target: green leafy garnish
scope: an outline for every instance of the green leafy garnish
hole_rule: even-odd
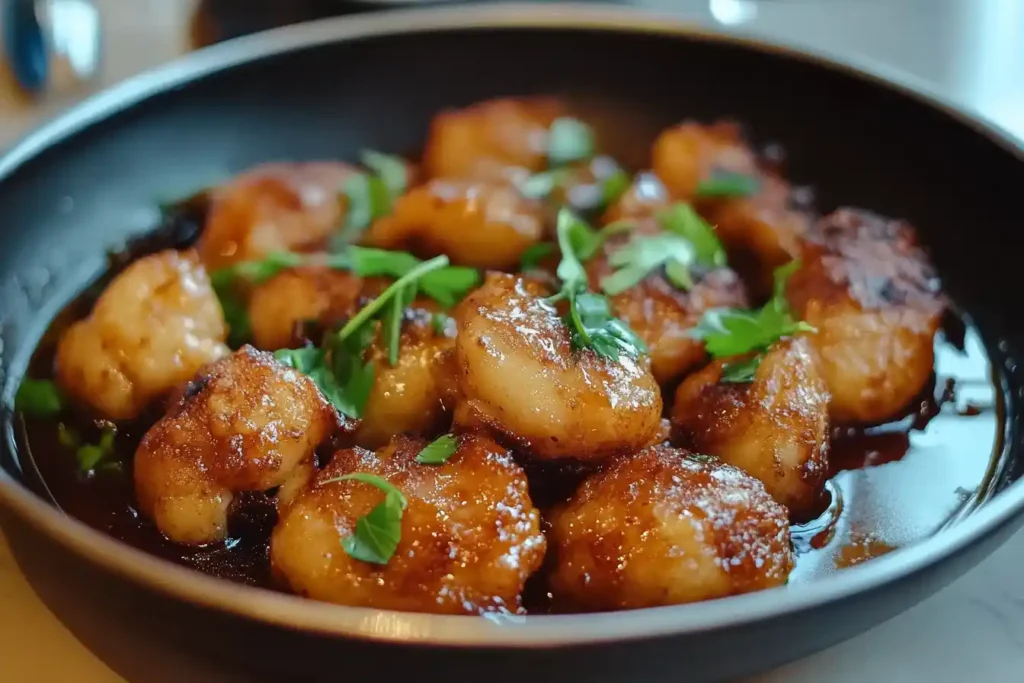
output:
[[[568,303],[568,311],[563,319],[569,330],[572,346],[576,349],[588,348],[601,355],[617,361],[622,353],[634,358],[647,350],[642,340],[621,321],[612,316],[607,300],[602,296],[588,291],[586,272],[582,264],[580,254],[596,250],[591,239],[592,229],[567,209],[562,209],[557,218],[557,236],[562,257],[555,273],[562,282],[562,289],[548,300],[553,302],[565,299]]]
[[[618,169],[601,181],[601,193],[604,206],[609,206],[614,203],[628,190],[631,180],[629,175],[623,169]]]
[[[383,276],[401,278],[421,266],[424,262],[408,253],[364,247],[351,246],[347,249],[348,267],[356,274],[362,277]],[[446,308],[452,307],[480,282],[479,272],[473,268],[445,265],[427,271],[418,281],[419,289]]]
[[[403,158],[371,150],[363,150],[361,157],[362,163],[379,177],[387,189],[392,199],[404,193],[408,186],[408,166]]]
[[[114,453],[114,443],[116,432],[111,426],[104,429],[97,444],[88,444],[78,447],[76,454],[79,468],[84,474],[98,468],[99,464]]]
[[[723,365],[720,377],[720,381],[727,383],[744,383],[752,381],[755,373],[759,366],[762,359],[762,354],[757,354],[748,359],[739,361],[731,362]]]
[[[816,332],[815,328],[805,322],[794,319],[785,295],[785,284],[791,274],[801,266],[797,260],[775,269],[773,296],[759,311],[736,309],[711,309],[705,312],[691,336],[704,341],[708,352],[716,358],[732,357],[755,352],[759,354],[747,361],[729,364],[741,366],[729,371],[725,381],[750,381],[733,378],[744,377],[752,378],[764,352],[776,340],[802,332]]]
[[[73,429],[68,427],[63,421],[58,424],[58,442],[64,447],[70,449],[76,449],[80,444],[80,437]]]
[[[445,336],[449,325],[452,321],[452,318],[443,312],[436,312],[431,315],[431,326],[436,336]]]
[[[543,199],[550,195],[564,180],[567,175],[567,169],[552,169],[531,175],[517,185],[519,192],[525,197],[532,199]]]
[[[719,172],[713,174],[710,178],[700,181],[696,189],[696,196],[702,198],[731,198],[752,196],[758,192],[760,184],[757,178],[749,175],[730,172]]]
[[[528,247],[523,253],[520,260],[520,269],[523,271],[528,271],[536,269],[543,260],[555,253],[556,249],[555,245],[548,243],[536,243]]]
[[[355,533],[342,539],[341,544],[344,551],[355,559],[373,564],[386,565],[393,555],[401,538],[401,523],[403,512],[409,503],[400,490],[384,478],[368,473],[356,472],[327,480],[320,485],[349,480],[359,481],[376,487],[385,493],[384,500],[373,508],[369,513],[357,519]]]
[[[282,271],[300,265],[303,259],[301,255],[291,252],[275,252],[260,260],[239,262],[229,266],[214,270],[210,274],[210,281],[220,303],[229,331],[228,343],[233,347],[239,347],[252,336],[247,307],[240,289],[242,283],[252,286],[263,283]]]
[[[18,389],[15,399],[15,409],[24,414],[39,417],[53,416],[61,412],[65,403],[63,394],[55,382],[48,380],[40,380],[24,377]]]
[[[671,232],[649,236],[637,236],[625,246],[610,255],[609,264],[617,269],[614,273],[602,279],[601,284],[603,290],[606,294],[613,295],[620,293],[636,285],[654,271],[672,263],[673,269],[666,268],[667,274],[675,286],[685,289],[692,287],[692,280],[688,270],[695,260],[695,249],[689,241]]]
[[[550,165],[557,166],[589,158],[593,155],[595,147],[593,131],[588,125],[577,119],[569,117],[561,117],[554,120],[549,128],[547,156]]]
[[[437,465],[445,463],[456,451],[458,447],[457,437],[452,434],[446,434],[439,437],[422,449],[416,457],[416,462],[423,464]]]
[[[700,217],[690,204],[684,203],[675,203],[669,208],[659,212],[656,218],[663,229],[680,236],[689,241],[694,247],[694,254],[697,262],[707,267],[721,267],[726,265],[726,254],[725,250],[711,226]]]

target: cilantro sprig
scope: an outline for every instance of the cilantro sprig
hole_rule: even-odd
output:
[[[713,174],[708,178],[698,183],[695,194],[699,198],[739,198],[752,196],[758,192],[760,188],[759,180],[755,176],[731,172],[722,171]]]
[[[407,165],[402,158],[371,150],[363,150],[361,154],[361,161],[370,172],[358,172],[349,177],[341,191],[347,201],[347,207],[344,226],[337,236],[338,243],[342,244],[354,242],[363,231],[375,220],[391,213],[396,200],[407,188],[409,182]]]
[[[373,564],[386,565],[394,554],[401,539],[401,524],[403,513],[409,504],[405,495],[389,481],[377,475],[364,472],[356,472],[325,480],[321,485],[345,481],[357,481],[371,485],[385,493],[384,499],[366,514],[357,519],[354,533],[341,539],[341,546],[346,553],[355,559]]]
[[[586,272],[582,264],[585,254],[592,254],[597,250],[595,232],[569,210],[563,208],[558,215],[556,228],[561,257],[556,273],[562,284],[560,291],[548,299],[553,302],[567,300],[568,310],[563,319],[569,330],[572,346],[576,349],[588,348],[600,355],[616,361],[623,354],[633,358],[646,351],[646,345],[625,323],[612,316],[608,302],[603,296],[588,291]]]
[[[559,117],[553,121],[549,128],[548,135],[547,157],[550,165],[558,166],[590,158],[594,153],[596,147],[593,130],[588,125],[577,119],[570,117]]]
[[[444,434],[423,448],[417,455],[415,459],[418,464],[438,465],[443,464],[454,455],[458,448],[458,440],[456,436],[452,434]]]
[[[78,433],[61,421],[58,425],[58,441],[64,448],[74,451],[80,473],[89,474],[98,470],[119,471],[123,468],[122,462],[110,459],[114,454],[114,447],[116,435],[116,428],[109,424],[104,427],[96,444],[83,442]]]
[[[15,397],[15,409],[23,414],[35,417],[47,417],[57,415],[64,409],[65,401],[63,393],[55,382],[51,380],[43,380],[26,377],[22,380]]]
[[[785,295],[785,287],[789,276],[800,267],[800,262],[794,260],[774,271],[774,286],[772,298],[759,310],[727,309],[719,308],[706,311],[698,324],[691,332],[691,336],[704,341],[708,352],[715,358],[729,358],[757,352],[752,358],[729,363],[723,368],[722,382],[745,382],[751,380],[769,346],[779,339],[803,332],[817,332],[813,326],[794,318]]]
[[[274,355],[281,362],[309,376],[338,411],[352,418],[358,418],[363,415],[374,382],[376,370],[373,362],[364,362],[365,353],[377,332],[379,320],[383,344],[390,364],[397,364],[401,338],[401,325],[405,309],[413,300],[425,276],[445,268],[449,264],[447,256],[441,256],[419,263],[400,277],[378,296],[360,310],[337,332],[326,335],[323,346],[278,350]]]

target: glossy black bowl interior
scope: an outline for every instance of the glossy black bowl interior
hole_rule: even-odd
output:
[[[34,140],[40,150],[0,164],[0,316],[3,320],[2,361],[9,393],[46,321],[103,266],[105,250],[155,223],[157,202],[183,195],[266,159],[354,158],[363,146],[404,153],[421,147],[430,117],[440,109],[503,95],[562,94],[595,111],[612,154],[634,165],[642,163],[655,133],[682,118],[735,117],[748,125],[759,143],[780,142],[787,151],[787,175],[796,183],[813,184],[821,210],[853,204],[912,221],[931,250],[949,294],[973,317],[997,363],[1003,361],[1011,399],[1021,385],[1020,372],[1012,360],[1024,346],[1024,318],[1017,294],[1020,256],[1012,245],[1020,220],[1018,192],[1024,185],[1024,166],[1015,151],[948,112],[878,82],[808,60],[731,41],[686,38],[678,33],[632,30],[493,27],[404,32],[403,21],[394,20],[395,34],[323,44],[265,56],[191,79],[186,69],[180,86],[163,88],[68,135],[49,133]],[[927,563],[899,580],[828,604],[676,638],[669,630],[643,643],[512,652],[487,648],[454,655],[443,649],[411,649],[398,658],[369,643],[353,649],[337,640],[275,629],[193,608],[123,584],[55,549],[21,523],[4,518],[20,558],[34,572],[43,595],[57,604],[89,604],[106,619],[132,620],[133,638],[151,638],[281,680],[280,675],[341,677],[345,658],[377,662],[383,680],[409,666],[437,674],[575,680],[569,672],[596,680],[623,680],[646,669],[669,680],[704,680],[786,661],[837,641],[903,610],[971,565],[1011,530],[1010,514],[935,563]],[[1005,489],[1024,469],[1017,442],[1017,402],[1009,401],[1010,446],[995,475],[993,490]],[[117,648],[71,617],[72,628],[112,659]],[[54,556],[78,563],[73,577],[54,578]],[[16,479],[22,477],[17,455],[7,449],[2,467]],[[130,91],[110,96],[130,101]]]

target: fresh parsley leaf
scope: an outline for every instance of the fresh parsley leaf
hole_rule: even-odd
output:
[[[723,365],[720,377],[720,382],[731,383],[744,383],[752,381],[755,373],[759,366],[763,357],[763,353],[759,353],[748,359],[727,363]]]
[[[577,119],[569,117],[561,117],[553,121],[549,129],[547,154],[549,163],[554,166],[562,165],[589,158],[594,155],[595,145],[593,131],[588,125]]]
[[[604,206],[609,206],[615,203],[629,188],[631,180],[629,175],[623,169],[618,169],[601,181],[601,193]]]
[[[361,162],[375,173],[381,180],[390,194],[392,199],[404,193],[408,186],[408,168],[405,160],[400,157],[386,154],[372,150],[363,150],[361,154]]]
[[[275,358],[280,362],[308,376],[317,386],[326,399],[341,413],[353,418],[361,418],[373,386],[374,370],[372,363],[363,363],[363,354],[366,348],[343,348],[339,346],[331,351],[330,358],[327,350],[315,347],[308,347],[300,349],[281,349],[274,353]]]
[[[518,191],[525,197],[531,199],[543,199],[549,196],[563,181],[566,175],[565,169],[550,169],[530,176],[518,183]]]
[[[342,191],[347,200],[346,217],[342,232],[346,241],[351,242],[376,219],[388,214],[392,209],[393,197],[385,181],[377,175],[359,172],[352,175],[345,183]]]
[[[669,208],[658,213],[657,219],[662,228],[686,239],[693,245],[697,262],[707,267],[720,267],[725,266],[727,262],[725,250],[711,226],[705,222],[689,204],[680,202],[674,204]]]
[[[688,269],[696,260],[695,249],[689,241],[675,234],[664,233],[650,236],[635,236],[627,245],[616,251],[609,257],[609,264],[617,269],[614,273],[602,279],[601,284],[603,290],[606,294],[613,295],[620,293],[636,285],[654,271],[671,263],[673,267],[670,277],[675,285],[688,289],[693,284]]]
[[[423,464],[436,465],[443,464],[454,455],[458,447],[458,441],[456,436],[452,434],[446,434],[439,437],[422,449],[416,457],[416,462]]]
[[[555,245],[548,243],[535,243],[527,248],[523,253],[520,260],[520,269],[523,271],[528,271],[536,269],[544,259],[555,253],[556,249]]]
[[[401,522],[403,513],[409,502],[398,488],[385,479],[373,474],[361,472],[357,472],[326,480],[322,484],[351,480],[362,482],[376,487],[385,493],[384,500],[373,508],[369,513],[357,519],[355,533],[342,539],[341,544],[344,551],[355,559],[373,564],[386,565],[393,555],[401,539]]]
[[[114,450],[114,442],[116,433],[113,428],[106,428],[103,431],[97,444],[88,444],[80,446],[76,452],[79,468],[84,474],[93,470],[104,460],[113,454]]]
[[[802,332],[816,332],[815,328],[804,322],[794,319],[785,296],[785,284],[790,274],[800,267],[795,261],[775,270],[774,292],[772,298],[758,311],[715,308],[705,312],[691,336],[705,341],[707,351],[716,358],[737,356],[756,351],[763,352],[778,339]],[[741,371],[737,370],[729,376],[741,376]]]
[[[587,291],[587,277],[573,241],[574,231],[579,231],[580,223],[589,231],[588,226],[573,215],[571,211],[563,209],[558,217],[556,230],[562,257],[557,269],[557,276],[562,282],[562,289],[548,301],[568,300],[568,310],[563,319],[568,328],[572,345],[574,349],[589,348],[600,355],[617,361],[622,353],[634,357],[647,350],[642,340],[620,320],[612,317],[607,299],[602,296]]]
[[[244,283],[249,286],[261,284],[286,269],[300,265],[304,259],[301,255],[290,252],[273,252],[263,259],[239,262],[210,272],[210,281],[220,303],[223,314],[229,330],[229,345],[236,348],[245,343],[251,336],[251,330],[246,303],[242,294],[240,285]]]
[[[418,286],[423,292],[446,308],[452,307],[480,282],[479,272],[472,268],[447,265],[427,272],[418,280]],[[353,272],[362,277],[381,276],[401,278],[421,265],[423,261],[406,252],[391,251],[373,248],[352,246],[346,252]]]
[[[17,411],[36,417],[46,417],[59,414],[64,408],[65,402],[63,394],[55,382],[48,380],[40,380],[24,377],[15,396],[15,407]]]
[[[716,172],[709,178],[699,182],[695,193],[698,198],[734,198],[751,196],[759,192],[760,184],[757,178],[749,175],[730,172]]]

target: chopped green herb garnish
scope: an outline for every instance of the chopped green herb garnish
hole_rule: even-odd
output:
[[[569,117],[561,117],[553,121],[549,129],[547,157],[550,165],[557,166],[593,157],[595,147],[593,131],[588,125],[577,119]]]
[[[744,360],[727,363],[723,365],[720,377],[720,382],[731,383],[744,383],[752,381],[755,373],[758,368],[763,357],[763,352],[755,355],[748,359]]]
[[[63,394],[55,382],[48,380],[40,380],[24,377],[20,385],[15,398],[15,409],[24,414],[39,417],[52,416],[61,413],[65,403]]]
[[[720,267],[725,266],[727,262],[725,250],[711,226],[700,217],[690,204],[683,203],[675,203],[669,208],[658,213],[657,219],[662,228],[686,239],[693,245],[696,261],[707,267]]]
[[[730,378],[748,376],[752,378],[764,351],[778,339],[802,332],[816,332],[815,328],[808,324],[794,319],[785,295],[785,284],[792,272],[799,268],[799,261],[793,261],[776,269],[774,276],[774,289],[772,298],[758,311],[735,309],[712,309],[705,312],[697,326],[691,333],[693,337],[704,340],[708,352],[716,358],[727,358],[757,351],[758,355],[751,359],[738,364],[745,366],[728,372]],[[737,379],[726,379],[726,381],[745,381]]]
[[[431,326],[436,336],[446,336],[449,324],[452,322],[452,318],[443,312],[434,312],[431,317]]]
[[[439,437],[422,449],[416,457],[416,462],[423,464],[437,465],[444,463],[453,456],[458,447],[458,441],[456,436],[452,434],[446,434]]]
[[[523,181],[518,183],[518,191],[525,197],[532,199],[543,199],[550,195],[564,180],[566,176],[566,169],[552,169],[531,175]]]
[[[408,186],[408,168],[405,160],[400,157],[386,154],[372,150],[363,150],[361,157],[362,163],[379,177],[393,198],[398,196],[405,192]]]
[[[620,293],[636,285],[654,271],[669,264],[673,266],[669,276],[675,286],[685,289],[692,287],[692,280],[689,273],[689,267],[695,262],[695,249],[689,241],[671,232],[649,236],[636,236],[625,246],[610,255],[609,264],[617,269],[614,273],[602,279],[601,284],[603,290],[606,294],[613,295]]]
[[[246,303],[238,287],[241,281],[251,286],[263,283],[282,271],[300,265],[303,259],[301,255],[291,252],[275,252],[259,260],[239,262],[210,272],[210,281],[220,303],[224,317],[229,329],[229,345],[237,348],[246,342],[252,336]]]
[[[416,285],[412,284],[403,287],[397,291],[383,311],[381,317],[381,328],[385,347],[388,352],[389,365],[393,366],[397,365],[399,356],[401,337],[401,329],[407,306],[411,304],[416,295]]]
[[[731,198],[752,196],[758,192],[760,184],[757,178],[750,175],[728,172],[713,173],[710,178],[700,181],[696,189],[696,196],[702,198]]]
[[[629,175],[623,169],[618,169],[601,181],[601,190],[603,206],[609,206],[614,203],[628,190],[631,180]]]
[[[452,307],[480,282],[480,276],[477,270],[467,267],[446,265],[429,270],[418,281],[419,289],[446,308]],[[408,253],[363,247],[352,246],[346,252],[350,260],[349,267],[360,277],[385,276],[401,278],[425,263]]]
[[[355,559],[373,564],[386,565],[393,555],[401,538],[401,523],[403,512],[409,503],[400,490],[384,478],[370,473],[357,472],[323,481],[321,485],[349,480],[353,480],[372,485],[384,492],[384,500],[373,508],[369,513],[357,519],[354,533],[342,539],[341,544],[344,551]]]
[[[104,429],[97,444],[88,444],[78,447],[76,455],[81,472],[89,472],[97,468],[100,463],[113,454],[114,450],[114,442],[116,433],[113,428],[108,427]]]
[[[581,262],[580,251],[591,248],[591,242],[583,240],[579,247],[574,242],[574,236],[589,235],[592,230],[568,209],[562,209],[557,219],[557,235],[562,257],[557,269],[557,276],[562,282],[562,288],[550,301],[568,300],[568,310],[563,319],[569,330],[572,344],[575,349],[589,348],[601,355],[617,361],[622,353],[634,358],[647,350],[642,340],[621,321],[611,315],[607,300],[602,296],[588,291],[586,272]]]
[[[342,232],[346,241],[352,241],[376,219],[388,214],[391,210],[393,201],[390,191],[382,178],[373,174],[360,172],[353,175],[343,185],[343,193],[347,200],[345,223]]]
[[[537,243],[528,247],[523,253],[520,260],[520,269],[523,271],[528,271],[536,269],[542,261],[556,252],[556,248],[554,244],[548,243]]]

